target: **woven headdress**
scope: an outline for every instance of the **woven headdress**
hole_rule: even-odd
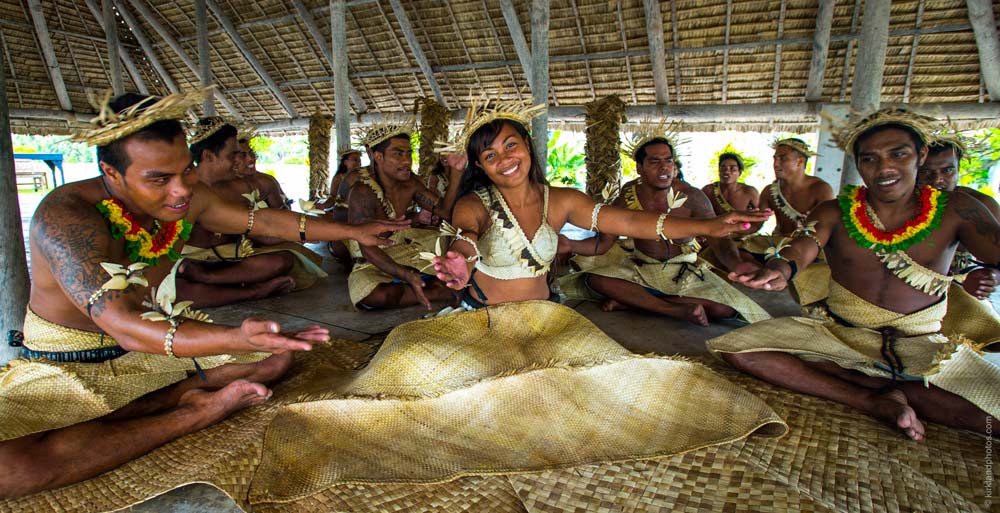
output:
[[[684,142],[679,139],[679,132],[680,124],[676,122],[669,122],[662,120],[656,122],[650,119],[644,119],[638,124],[637,128],[624,138],[621,145],[621,153],[636,161],[636,154],[643,146],[651,141],[659,139],[666,140],[676,154],[678,145]],[[673,155],[676,162],[678,156]]]
[[[379,122],[366,126],[362,126],[355,129],[355,138],[359,140],[363,146],[369,149],[373,148],[382,142],[395,136],[404,134],[410,136],[415,130],[416,119],[412,116],[402,119],[388,115]]]
[[[192,146],[201,142],[207,139],[224,127],[233,123],[220,116],[213,116],[200,119],[189,137],[188,143]]]
[[[245,140],[249,142],[251,140],[257,137],[258,135],[257,127],[253,125],[244,125],[238,128],[237,141]]]
[[[945,130],[932,135],[930,146],[952,147],[956,149],[958,153],[957,157],[961,160],[968,154],[969,146],[974,143],[958,132],[953,130]]]
[[[917,114],[911,111],[897,107],[888,107],[874,112],[853,123],[849,123],[833,133],[836,145],[848,154],[853,155],[854,145],[860,135],[876,127],[894,124],[905,126],[913,130],[924,144],[930,144],[933,140],[932,132],[943,130],[942,124],[933,118]]]
[[[442,154],[449,154],[464,153],[469,140],[478,129],[491,122],[500,119],[504,119],[518,122],[526,129],[530,131],[530,121],[546,110],[546,105],[534,105],[515,100],[509,101],[493,100],[483,97],[473,100],[466,112],[465,120],[460,130],[447,141],[437,141],[435,151]]]
[[[776,150],[779,146],[785,146],[801,154],[806,158],[808,158],[816,155],[816,153],[812,151],[807,143],[795,138],[779,138],[772,142],[771,147]]]
[[[99,101],[92,93],[88,93],[88,98],[99,114],[90,121],[92,128],[76,132],[72,135],[71,140],[95,146],[103,146],[133,134],[159,121],[181,118],[191,107],[201,104],[212,91],[211,87],[184,93],[177,93],[161,98],[151,96],[118,112],[111,109],[112,93],[109,89]]]

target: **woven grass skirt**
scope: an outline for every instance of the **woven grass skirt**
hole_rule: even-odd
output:
[[[231,260],[237,260],[247,257],[282,251],[289,251],[295,258],[292,269],[287,273],[295,282],[295,290],[302,290],[310,287],[321,278],[329,276],[321,267],[323,257],[303,245],[293,242],[285,242],[274,245],[252,247],[247,252],[246,245],[242,246],[236,243],[223,244],[212,248],[200,248],[193,246],[185,246],[182,250],[182,257],[191,260],[205,262],[218,262],[224,259]],[[241,248],[238,252],[237,248]]]

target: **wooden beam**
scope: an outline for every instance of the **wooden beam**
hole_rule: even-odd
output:
[[[865,2],[858,57],[855,65],[851,96],[851,110],[862,115],[878,109],[880,105],[885,59],[889,34],[890,12],[890,2],[870,2]],[[861,183],[861,178],[851,158],[845,155],[841,186]]]
[[[287,14],[279,16],[273,16],[237,24],[237,29],[250,31],[278,23],[290,23],[296,21],[298,15],[294,14]],[[314,18],[325,16],[331,11],[329,5],[322,5],[309,11]],[[348,8],[370,4],[377,3],[379,0],[350,0],[346,3]],[[182,43],[195,39],[197,36],[184,36],[176,39]],[[210,37],[226,33],[223,29],[217,29],[209,32]]]
[[[409,59],[407,53],[395,30],[389,30],[388,32],[396,46],[400,56],[401,56],[409,63]],[[381,3],[376,3],[376,7],[385,24],[386,27],[392,27],[391,22]],[[416,89],[422,92],[425,88],[417,75],[423,71],[418,67],[412,74],[412,78],[416,87]],[[390,89],[394,89],[393,88],[390,84]],[[401,101],[397,100],[402,106]],[[390,83],[386,79],[387,84]]]
[[[350,15],[352,21],[359,31],[363,43],[368,54],[370,61],[381,67],[379,60],[373,51],[370,45],[365,37],[364,32],[361,28],[354,14],[349,9],[346,14]],[[401,110],[405,110],[405,108],[397,95],[392,96]],[[382,76],[385,86],[390,90],[394,89],[386,76]]]
[[[113,93],[119,95],[125,93],[121,65],[122,60],[117,33],[117,21],[115,15],[113,4],[111,0],[102,0],[102,16],[95,16],[105,32],[108,55],[109,72]]]
[[[625,29],[621,2],[617,2],[616,7],[617,21],[619,26],[619,30],[622,41],[624,51],[629,52],[627,39],[625,33]],[[638,101],[629,57],[625,57],[626,70],[633,104],[637,104]]]
[[[333,67],[335,101],[334,122],[336,141],[336,146],[338,153],[347,150],[350,146],[350,113],[348,103],[348,91],[349,81],[347,72],[348,62],[348,57],[346,21],[347,6],[345,0],[330,0],[330,8],[331,44],[332,50],[331,60]]]
[[[533,81],[536,87],[533,91],[533,103],[547,106],[549,102],[549,38],[550,16],[550,0],[532,0],[530,13],[532,46],[531,50],[533,66],[532,71],[534,77]],[[534,150],[533,158],[538,158],[544,170],[546,165],[548,152],[547,147],[548,112],[546,111],[532,120],[532,135]]]
[[[918,36],[914,35],[911,41],[911,47],[906,76],[904,84],[903,103],[909,103],[913,72],[918,46]],[[915,23],[915,28],[918,29],[921,27],[924,10],[924,0],[919,0]]]
[[[642,0],[645,13],[645,24],[649,49],[649,57],[651,61],[657,104],[665,105],[669,103],[669,88],[667,80],[665,59],[662,14],[660,10],[660,4],[658,0]]]
[[[293,0],[293,4],[301,20],[331,67],[331,69],[335,67],[332,52],[323,35],[309,10],[301,0]],[[351,100],[354,104],[356,112],[361,113],[367,111],[367,105],[348,77],[349,93]],[[346,21],[343,29],[346,30]],[[331,17],[333,12],[331,8]]]
[[[671,52],[673,56],[674,72],[675,81],[676,101],[678,103],[682,102],[681,77],[679,59],[679,37],[677,25],[677,21],[676,0],[670,0],[671,12],[672,42]]]
[[[115,0],[116,7],[125,22],[130,28],[133,35],[139,44],[147,60],[151,64],[171,93],[178,93],[179,89],[176,83],[164,67],[156,55],[153,47],[146,36],[141,26],[132,15],[122,0]]]
[[[5,205],[0,211],[0,258],[4,263],[0,268],[0,314],[0,333],[6,334],[10,330],[22,330],[29,295],[30,285],[15,175],[9,113],[6,89],[5,65],[0,59],[0,204]],[[0,343],[0,365],[17,356],[14,349]]]
[[[196,26],[197,42],[198,62],[199,68],[198,75],[200,82],[200,87],[205,88],[213,85],[213,76],[211,70],[211,60],[208,31],[208,17],[206,0],[194,0],[194,6]],[[216,115],[212,94],[203,101],[203,115],[207,117]]]
[[[508,60],[506,52],[498,31],[491,15],[487,14],[486,17],[492,33],[503,60]],[[504,66],[511,81],[511,83],[515,85],[515,89],[517,93],[519,101],[523,101],[522,94],[522,88],[516,86],[518,82],[512,70],[512,66]],[[486,0],[481,0],[482,9],[484,13],[490,13],[490,8]],[[458,101],[456,97],[456,102]]]
[[[413,55],[435,97],[439,103],[447,108],[448,104],[434,76],[434,73],[417,39],[407,14],[400,1],[401,0],[389,0],[394,14]]]
[[[513,42],[523,72],[533,95],[535,91],[533,68],[531,54],[512,0],[500,0],[501,10]]]
[[[822,100],[823,80],[826,68],[834,10],[835,0],[819,0],[813,43],[811,61],[805,96],[806,101],[817,102]]]
[[[722,85],[721,98],[723,104],[727,103],[727,93],[729,50],[731,25],[732,0],[726,0],[725,32],[724,39],[724,43],[726,47],[723,52]]]
[[[227,34],[243,55],[246,60],[259,76],[268,86],[271,92],[291,117],[297,117],[297,113],[295,109],[276,83],[251,51],[235,27],[228,18],[217,2],[216,0],[205,0],[208,8],[213,14],[216,19],[223,27],[226,30]]]
[[[39,45],[39,49],[43,55],[50,78],[60,106],[63,110],[72,111],[73,109],[62,75],[59,63],[52,44],[40,0],[27,0],[29,12],[34,25],[35,32]]]
[[[146,95],[151,94],[136,64],[127,51],[123,51],[120,39],[117,36],[117,22],[114,18],[114,9],[110,9],[111,13],[114,35],[109,34],[106,28],[108,22],[104,6],[98,7],[96,0],[86,0],[88,8],[101,28],[105,33],[109,51],[109,62],[111,62],[114,53],[120,57],[120,62],[124,64],[139,93]],[[119,65],[116,72],[112,64],[109,74],[115,94],[120,94],[125,91],[122,83],[115,84],[115,75],[121,82],[121,69]],[[114,41],[114,50],[110,49]],[[114,1],[110,0],[113,7]],[[120,86],[120,90],[115,88]]]
[[[839,98],[841,102],[845,101],[851,61],[855,40],[853,38],[848,40],[841,77],[841,81],[840,94]],[[861,0],[855,0],[854,6],[852,12],[852,17],[850,30],[851,34],[856,33],[859,14],[860,12]]]
[[[1000,101],[1000,38],[998,34],[997,25],[993,10],[993,0],[967,0],[968,14],[976,39],[981,70],[982,79],[992,101]]]
[[[780,76],[782,49],[782,44],[777,44],[775,51],[775,60],[772,95],[771,103],[777,103],[780,80]],[[779,40],[783,39],[784,34],[783,28],[786,10],[786,0],[781,0],[777,35]]]
[[[153,29],[159,36],[174,52],[196,77],[200,76],[200,69],[188,55],[177,41],[156,17],[152,10],[145,4],[143,0],[129,0],[130,4],[139,14]],[[216,91],[215,96],[237,122],[242,122],[243,118],[237,109],[231,103],[222,92]]]
[[[580,47],[585,54],[589,53],[587,49],[582,26],[580,14],[575,0],[570,0],[571,9],[576,23]],[[593,101],[597,99],[596,91],[589,61],[584,61],[585,68],[589,84]],[[662,26],[661,28],[661,39],[662,37]]]

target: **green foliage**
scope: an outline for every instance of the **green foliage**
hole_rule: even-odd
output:
[[[959,179],[959,184],[979,191],[990,196],[995,197],[997,193],[990,188],[990,169],[1000,163],[1000,128],[990,128],[977,131],[971,135],[975,142],[969,146],[968,155],[960,162]]]
[[[249,141],[249,145],[251,148],[257,155],[259,160],[265,154],[269,152],[274,143],[274,140],[268,137],[257,136]]]
[[[96,162],[96,153],[94,148],[82,143],[70,142],[66,136],[46,136],[13,134],[12,141],[16,153],[49,153],[62,154],[65,163]]]
[[[421,136],[420,132],[415,132],[410,135],[410,140],[412,156],[412,167],[415,172],[419,170],[419,151],[421,140]]]
[[[558,144],[561,132],[557,130],[551,133],[548,142],[547,178],[551,183],[581,189],[584,184],[581,175],[585,165],[585,158],[580,144],[566,143]]]
[[[296,155],[292,155],[284,159],[283,163],[287,165],[308,165],[308,158]]]
[[[710,162],[709,176],[717,178],[719,167],[719,158],[722,153],[734,153],[740,156],[744,163],[744,171],[740,177],[739,182],[744,183],[758,161],[755,157],[749,155],[739,150],[730,142],[726,146],[715,152]]]
[[[273,165],[287,163],[286,160],[292,157],[298,157],[297,163],[301,164],[307,162],[308,154],[308,140],[306,136],[291,136],[271,138],[258,137],[251,141],[251,146],[257,153],[259,163]]]

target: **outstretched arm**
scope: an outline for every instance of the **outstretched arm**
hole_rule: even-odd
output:
[[[147,309],[142,306],[142,300],[148,293],[147,287],[135,284],[123,290],[113,290],[97,293],[111,277],[102,267],[101,263],[113,263],[126,266],[131,262],[115,261],[113,247],[121,242],[113,241],[104,220],[94,207],[77,196],[66,194],[53,194],[40,205],[32,222],[31,233],[32,244],[47,263],[49,272],[65,295],[77,309],[92,319],[97,326],[116,340],[125,350],[165,355],[164,340],[170,324],[165,321],[144,321],[139,316]],[[173,350],[176,356],[196,356],[263,351],[275,353],[293,350],[309,350],[313,342],[325,341],[328,334],[316,332],[304,340],[280,334],[280,325],[270,321],[245,321],[241,327],[230,327],[187,320],[175,332]],[[162,276],[169,262],[164,259],[159,268],[149,270],[157,277]]]
[[[979,260],[993,266],[1000,265],[1000,224],[983,203],[965,193],[950,193],[947,208],[955,210],[961,220],[958,229],[959,241]]]

